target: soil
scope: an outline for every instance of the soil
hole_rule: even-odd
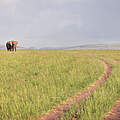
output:
[[[118,103],[114,106],[113,107],[111,111],[112,112],[107,113],[109,114],[107,115],[102,119],[105,120],[120,120],[120,99],[116,102]]]
[[[112,112],[110,112],[102,119],[105,120],[120,120],[120,98],[119,98],[116,103],[113,107],[111,111]],[[119,64],[120,60],[114,60],[117,64],[118,62]]]

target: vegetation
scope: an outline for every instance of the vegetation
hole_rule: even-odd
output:
[[[116,61],[120,60],[119,51],[103,51],[103,52],[100,56],[98,53],[97,57],[102,58],[103,58],[110,63],[112,67],[112,71],[111,74],[107,80],[107,81],[94,91],[92,95],[86,100],[85,104],[81,104],[81,102],[77,103],[72,106],[71,107],[67,113],[63,116],[61,120],[68,120],[70,118],[76,118],[78,120],[102,120],[104,117],[111,109],[114,104],[116,104],[117,99],[120,98],[120,73],[119,75],[120,67],[120,61],[118,62]]]
[[[120,68],[120,64],[112,61],[119,60],[120,52],[116,50],[112,51],[110,50],[106,51],[102,50],[101,51],[89,50],[45,50],[47,51],[41,50],[19,50],[16,52],[7,52],[1,49],[0,54],[0,119],[3,120],[27,120],[25,119],[33,120],[37,118],[41,115],[49,111],[59,105],[63,103],[68,99],[72,97],[79,92],[93,84],[103,74],[105,67],[103,63],[98,59],[103,59],[107,61],[111,64],[112,68],[112,72],[110,76],[106,82],[102,85],[86,100],[85,104],[81,104],[81,102],[72,106],[71,108],[62,119],[67,120],[72,117],[77,118],[81,120],[100,120],[111,108],[115,102],[120,96],[119,94],[120,90],[120,77],[119,72]]]
[[[31,119],[31,120],[35,119],[42,114],[47,112],[49,111],[58,105],[63,103],[68,99],[73,96],[77,93],[81,91],[85,88],[86,88],[98,79],[104,71],[104,65],[98,60],[91,56],[92,57],[83,54],[85,53],[81,51],[52,51],[24,50],[20,50],[16,52],[12,52],[0,51],[0,107],[0,119],[2,120],[6,120],[10,119],[15,120],[20,119],[18,120]]]

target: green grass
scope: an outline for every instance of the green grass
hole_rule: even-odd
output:
[[[118,63],[112,63],[111,59],[112,60],[120,60],[120,51],[103,51],[103,54],[101,51],[101,55],[97,54],[96,57],[100,58],[104,58],[106,60],[110,63],[112,67],[112,71],[111,74],[107,80],[107,81],[94,91],[92,95],[87,99],[85,104],[81,104],[81,102],[76,104],[72,106],[71,107],[67,113],[63,116],[61,120],[68,120],[70,118],[77,118],[77,120],[102,120],[105,115],[110,111],[113,105],[115,105],[116,102],[119,97],[120,99],[120,73],[119,75],[120,67],[120,62]]]
[[[104,71],[105,68],[102,62],[97,59],[106,56],[103,54],[106,51],[79,51],[78,50],[72,51],[65,51],[63,50],[59,51],[50,50],[52,51],[25,50],[19,50],[15,53],[16,52],[7,52],[1,49],[0,54],[0,120],[23,120],[30,119],[32,120],[49,111],[54,108],[58,105],[64,103],[68,99],[89,86],[95,82],[101,75]],[[110,55],[110,51],[107,51]]]

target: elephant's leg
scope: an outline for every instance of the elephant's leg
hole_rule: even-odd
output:
[[[16,51],[16,46],[14,47],[15,49],[15,53]]]
[[[14,51],[14,45],[12,45],[11,48],[12,51]]]

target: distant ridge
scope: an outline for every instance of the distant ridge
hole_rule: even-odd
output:
[[[0,45],[0,49],[5,49],[7,48],[3,45]]]
[[[41,48],[39,49],[50,50],[48,49],[52,50],[56,49],[57,50],[61,49],[68,50],[75,50],[86,49],[90,50],[88,49],[93,50],[102,50],[106,49],[104,50],[109,49],[117,49],[115,50],[120,49],[120,43],[118,44],[94,44],[80,45],[76,46],[64,47],[47,47]]]
[[[116,44],[118,43],[114,44],[94,44],[80,45],[76,46],[62,47],[45,47],[41,48],[31,47],[24,47],[18,46],[17,49],[23,49],[38,50],[108,50],[106,49],[111,50],[120,50],[120,43]],[[6,46],[4,45],[0,45],[0,49],[6,49]]]
[[[99,50],[100,48],[100,50],[103,49],[107,50],[105,49],[120,49],[120,44],[87,44],[89,45],[84,45],[76,46],[68,48],[69,49],[94,49],[92,50],[97,49]]]

